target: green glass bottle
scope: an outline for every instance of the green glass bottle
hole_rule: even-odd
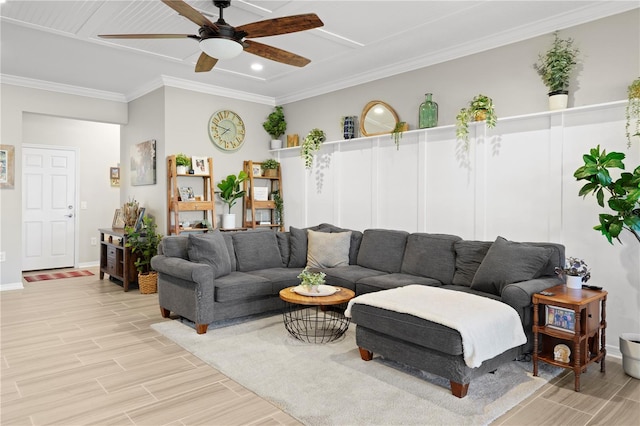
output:
[[[428,92],[425,96],[425,101],[420,105],[419,112],[419,128],[429,128],[437,126],[438,116],[438,104],[432,100],[432,94]]]

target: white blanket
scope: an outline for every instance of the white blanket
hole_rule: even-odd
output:
[[[350,301],[344,315],[351,318],[351,307],[357,303],[408,314],[447,326],[458,331],[462,338],[464,359],[467,366],[473,368],[480,366],[483,361],[493,358],[509,349],[526,343],[526,338],[519,315],[511,306],[496,300],[467,293],[420,285],[409,285],[403,287],[360,295]]]

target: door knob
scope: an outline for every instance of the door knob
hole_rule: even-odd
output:
[[[64,216],[71,218],[73,217],[73,214],[71,213],[67,215]]]

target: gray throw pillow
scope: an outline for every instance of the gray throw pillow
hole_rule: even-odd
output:
[[[290,249],[288,267],[293,268],[305,268],[307,261],[307,249],[308,243],[307,234],[307,230],[310,230],[324,232],[329,232],[329,230],[322,229],[322,224],[314,227],[300,229],[290,226],[289,238],[290,242]]]
[[[461,239],[457,236],[445,234],[414,233],[408,236],[401,268],[402,273],[432,278],[437,280],[444,284],[450,284],[455,271],[455,255],[454,244]]]
[[[455,273],[452,282],[455,285],[471,286],[472,282],[477,270],[482,262],[493,242],[479,241],[470,241],[464,240],[458,241],[454,244],[456,254]]]
[[[173,235],[164,237],[161,241],[162,250],[162,254],[168,257],[174,257],[181,258],[187,260],[189,259],[188,250],[188,236]]]
[[[214,274],[214,278],[218,278],[227,275],[231,272],[231,262],[225,241],[219,230],[204,234],[189,234],[188,247],[189,260],[198,263],[208,264],[213,267]]]
[[[308,245],[306,266],[310,268],[332,268],[340,266],[345,266],[349,264],[349,253],[351,237],[351,232],[328,233],[309,230],[307,232]]]
[[[275,232],[267,231],[246,231],[233,233],[233,243],[235,250],[238,271],[243,272],[271,268],[282,267],[283,265]]]
[[[522,243],[508,241],[502,237],[498,237],[491,246],[476,272],[471,285],[472,289],[500,296],[504,287],[509,284],[529,280],[538,276],[552,254],[552,248],[536,247]]]

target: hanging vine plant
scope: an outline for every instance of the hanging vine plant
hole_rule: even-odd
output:
[[[301,148],[301,156],[304,160],[305,166],[306,169],[310,169],[313,164],[313,159],[316,152],[320,150],[322,143],[326,140],[326,136],[324,132],[317,128],[313,128],[309,133],[304,139]]]
[[[633,136],[640,136],[640,78],[636,78],[628,88],[628,103],[625,110],[626,124],[625,130],[628,143],[626,144],[630,149]],[[635,121],[635,127],[632,126],[634,119]]]

